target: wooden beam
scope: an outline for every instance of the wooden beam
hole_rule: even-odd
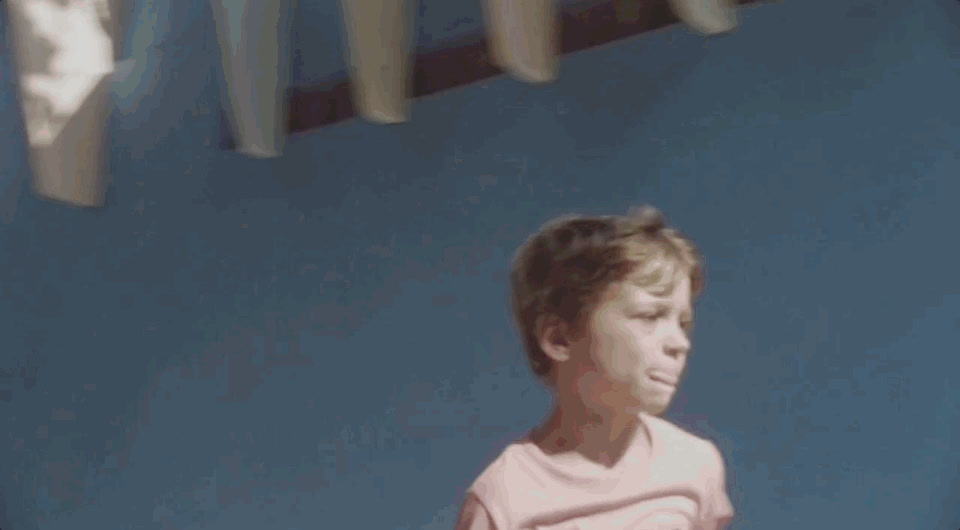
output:
[[[561,54],[568,54],[617,41],[671,25],[679,22],[666,0],[608,0],[598,4],[565,7],[561,15]],[[501,70],[492,64],[487,54],[486,35],[481,33],[469,35],[442,49],[420,54],[415,58],[413,78],[413,98],[422,97],[476,82],[502,74]],[[352,118],[355,114],[351,99],[349,82],[345,76],[307,87],[293,87],[288,90],[289,106],[288,132],[296,133],[308,131]],[[227,124],[222,119],[221,148],[232,149],[234,144]],[[764,2],[768,0],[737,0],[742,5]]]

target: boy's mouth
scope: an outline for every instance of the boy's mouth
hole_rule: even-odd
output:
[[[671,387],[675,387],[679,379],[666,373],[658,370],[652,370],[648,372],[648,377],[655,382],[663,384]]]

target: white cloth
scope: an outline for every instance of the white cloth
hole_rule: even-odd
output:
[[[33,187],[40,196],[78,206],[99,206],[103,204],[106,184],[106,128],[111,76],[114,66],[114,52],[116,5],[106,0],[69,1],[47,0],[7,0],[14,46],[13,57],[18,76],[29,148]]]
[[[484,0],[484,12],[490,55],[494,64],[515,78],[530,83],[545,83],[553,81],[557,78],[559,68],[560,34],[559,10],[555,0]]]
[[[35,191],[41,196],[79,206],[102,206],[107,180],[106,133],[107,113],[118,33],[118,0],[8,0],[16,66],[24,109]],[[225,107],[239,151],[258,157],[280,156],[286,135],[287,117],[286,91],[290,80],[288,41],[294,0],[211,0],[219,40],[225,81]],[[413,21],[410,0],[340,0],[354,104],[360,116],[375,123],[397,123],[409,120],[412,88]],[[558,76],[560,20],[556,0],[483,0],[491,60],[509,74],[527,83],[547,83]],[[687,24],[704,34],[728,32],[738,25],[734,0],[669,0],[673,11]]]
[[[290,31],[292,0],[211,0],[221,53],[225,85],[223,106],[232,130],[238,151],[256,157],[274,157],[281,156],[286,137],[287,119],[286,91],[290,83],[289,57],[287,45]]]
[[[410,0],[340,0],[345,31],[348,64],[354,105],[359,115],[371,122],[384,124],[399,123],[409,119],[412,88],[413,21]]]
[[[723,33],[731,31],[739,25],[735,0],[670,0],[670,5],[675,14],[685,23],[700,33],[711,35]]]
[[[252,156],[271,157],[281,155],[286,134],[287,116],[286,90],[290,83],[287,48],[293,4],[291,0],[212,0],[226,83],[225,107],[238,150]],[[359,115],[372,122],[386,124],[409,120],[412,83],[411,9],[408,0],[342,0],[341,5],[353,101]]]

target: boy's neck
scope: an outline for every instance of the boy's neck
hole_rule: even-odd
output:
[[[634,443],[638,442],[648,446],[649,441],[640,414],[636,412],[625,411],[619,412],[590,410],[581,402],[557,403],[552,413],[543,425],[534,431],[533,440],[546,454],[576,453],[594,463],[609,468],[615,466]]]

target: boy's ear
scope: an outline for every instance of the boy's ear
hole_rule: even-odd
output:
[[[571,346],[569,338],[569,330],[567,325],[558,317],[551,315],[547,315],[538,318],[537,331],[537,336],[539,340],[539,344],[544,353],[555,362],[562,362],[570,359],[571,354],[570,350]]]

